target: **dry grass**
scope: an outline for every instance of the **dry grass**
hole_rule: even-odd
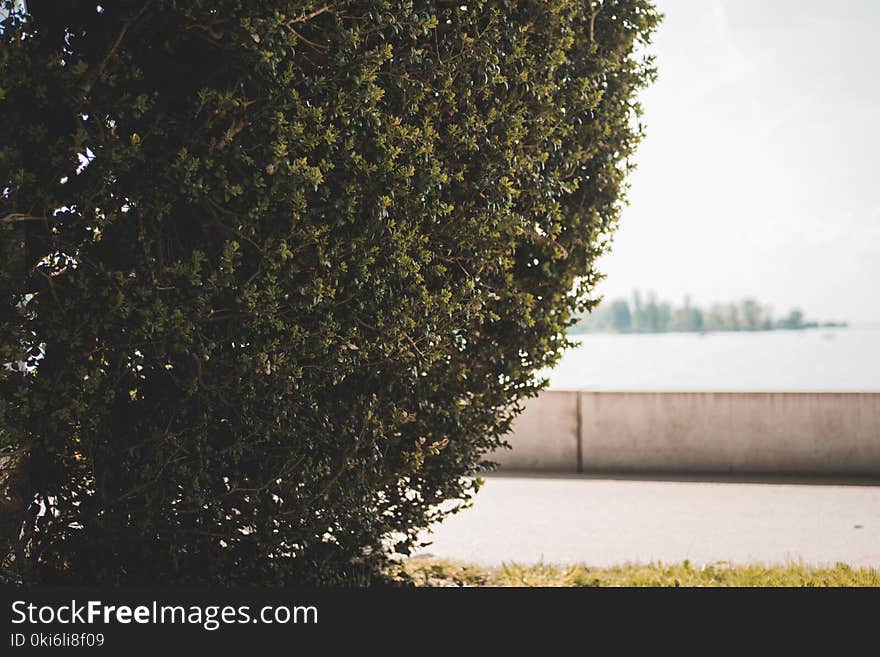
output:
[[[412,558],[401,564],[401,577],[410,579],[418,586],[553,587],[609,586],[614,587],[703,587],[720,586],[743,587],[826,587],[857,586],[880,587],[880,570],[873,568],[854,568],[844,564],[825,567],[809,566],[797,563],[782,565],[733,565],[723,562],[702,566],[694,565],[687,561],[675,564],[632,564],[603,568],[594,568],[581,565],[558,565],[541,563],[533,565],[524,565],[512,563],[493,567],[485,567],[430,558]]]

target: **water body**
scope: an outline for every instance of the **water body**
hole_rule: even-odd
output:
[[[590,334],[577,337],[581,345],[568,351],[556,368],[544,373],[550,380],[550,389],[562,390],[679,391],[880,391],[880,327],[862,328],[812,329],[796,331],[640,334]]]

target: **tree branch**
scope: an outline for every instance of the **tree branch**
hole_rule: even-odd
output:
[[[589,25],[589,39],[590,43],[594,43],[594,36],[595,22],[596,18],[602,7],[601,2],[597,1],[598,2],[590,2],[591,10]]]
[[[0,218],[0,223],[5,223],[9,224],[28,221],[46,221],[46,216],[38,216],[20,213],[11,213]]]
[[[80,89],[81,93],[81,101],[85,100],[100,76],[106,68],[110,60],[120,46],[128,30],[146,11],[152,3],[152,0],[148,0],[137,13],[123,23],[122,28],[98,67],[93,69],[87,77]]]
[[[308,13],[305,13],[294,19],[288,22],[288,24],[292,24],[301,23],[309,20],[315,17],[324,13],[332,10],[332,7],[329,5],[325,5],[318,9]]]

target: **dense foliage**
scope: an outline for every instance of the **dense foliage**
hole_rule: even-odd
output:
[[[0,423],[4,456],[4,571],[9,578],[32,582],[258,584],[368,582],[390,551],[408,552],[419,529],[466,502],[476,485],[482,455],[500,445],[521,400],[541,388],[534,372],[555,362],[567,342],[563,331],[584,308],[598,275],[593,266],[617,221],[625,175],[640,134],[636,93],[654,74],[640,50],[659,19],[648,0],[490,0],[479,2],[232,0],[29,0],[27,17],[8,17],[0,43],[0,364]]]

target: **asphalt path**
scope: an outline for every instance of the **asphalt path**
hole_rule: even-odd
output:
[[[519,477],[495,475],[487,478],[472,507],[453,516],[424,536],[433,543],[418,553],[486,565],[514,562],[582,563],[599,566],[634,563],[690,561],[695,564],[724,562],[772,564],[798,562],[817,565],[841,562],[852,565],[880,567],[880,485],[842,485],[838,483],[803,483],[602,479],[589,477]]]

